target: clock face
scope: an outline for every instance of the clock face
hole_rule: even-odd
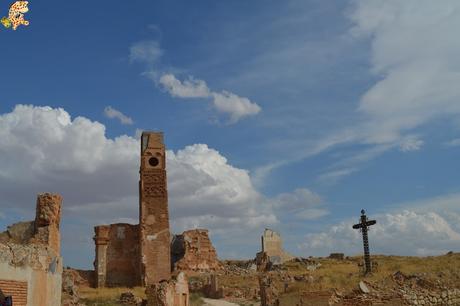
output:
[[[148,161],[150,166],[155,167],[159,164],[159,162],[158,158],[154,157],[150,157]]]

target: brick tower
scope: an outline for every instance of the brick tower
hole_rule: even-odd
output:
[[[140,209],[140,235],[141,267],[142,281],[144,285],[149,285],[160,282],[162,280],[169,280],[171,271],[170,246],[170,236],[168,207],[167,186],[165,165],[165,146],[163,140],[163,134],[158,132],[143,132],[141,139],[141,150],[140,173],[139,191]]]

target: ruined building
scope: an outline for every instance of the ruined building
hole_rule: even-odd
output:
[[[13,297],[13,305],[18,306],[61,306],[62,261],[60,254],[60,234],[59,230],[61,213],[62,196],[54,194],[45,193],[38,195],[36,207],[36,216],[34,221],[17,223],[9,226],[6,231],[0,233],[0,289],[5,295]]]
[[[269,229],[265,229],[263,234],[261,237],[261,244],[262,250],[258,253],[256,258],[257,262],[263,261],[263,257],[267,256],[271,264],[281,264],[294,258],[293,256],[283,250],[282,243],[282,239],[280,235],[276,232]]]
[[[112,286],[125,286],[148,285],[170,279],[171,266],[170,251],[170,238],[167,191],[165,148],[162,133],[144,132],[141,139],[139,196],[139,225],[121,224],[103,225],[95,227],[96,257],[95,261],[96,283],[97,287]]]
[[[216,251],[209,238],[208,230],[204,229],[187,230],[180,235],[174,235],[171,245],[171,250],[173,266],[173,270],[182,271],[191,271],[200,272],[205,271],[207,272],[221,269],[221,265],[217,257]]]
[[[139,225],[134,225],[123,223],[96,226],[94,239],[96,247],[95,270],[95,283],[97,287],[135,286],[156,284],[163,280],[169,280],[171,276],[171,270],[186,271],[206,271],[215,270],[220,267],[216,252],[209,239],[207,230],[196,230],[186,231],[181,235],[171,236],[169,226],[165,147],[162,133],[150,132],[144,132],[141,139],[139,197]]]

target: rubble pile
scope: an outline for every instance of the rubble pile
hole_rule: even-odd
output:
[[[223,262],[223,267],[222,265],[223,273],[223,274],[233,276],[240,276],[249,275],[255,273],[256,269],[256,264],[252,261],[234,261],[228,260]]]
[[[350,305],[373,305],[379,303],[385,304],[389,302],[398,303],[402,305],[460,305],[460,289],[456,288],[447,288],[429,281],[419,276],[415,275],[408,276],[398,271],[392,275],[391,279],[387,279],[379,283],[361,282],[359,288],[347,294],[342,294],[336,291],[331,298],[332,303],[346,306]]]
[[[125,292],[121,294],[119,300],[120,304],[128,306],[137,306],[142,305],[143,300],[139,298],[134,296],[135,295],[131,292]]]

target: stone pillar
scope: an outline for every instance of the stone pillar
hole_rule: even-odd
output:
[[[278,292],[273,283],[270,277],[265,275],[261,275],[260,277],[259,275],[260,296],[261,302],[261,306],[279,306]]]
[[[211,292],[216,293],[217,293],[219,289],[218,282],[218,278],[216,274],[211,274],[210,277],[210,286]]]
[[[95,278],[95,285],[97,288],[106,286],[107,264],[107,250],[109,239],[110,226],[97,226],[93,229],[95,230],[95,235],[94,239],[96,247],[96,258],[94,263],[96,275]]]
[[[37,196],[35,225],[35,234],[34,238],[36,242],[48,245],[50,249],[54,250],[57,256],[60,256],[60,234],[59,230],[61,214],[62,197],[59,194],[43,193]]]
[[[139,190],[140,192],[140,235],[141,267],[142,281],[144,285],[149,285],[157,283],[163,280],[169,280],[171,275],[170,237],[166,171],[165,146],[163,142],[163,134],[155,132],[143,132],[141,140],[141,153]]]

